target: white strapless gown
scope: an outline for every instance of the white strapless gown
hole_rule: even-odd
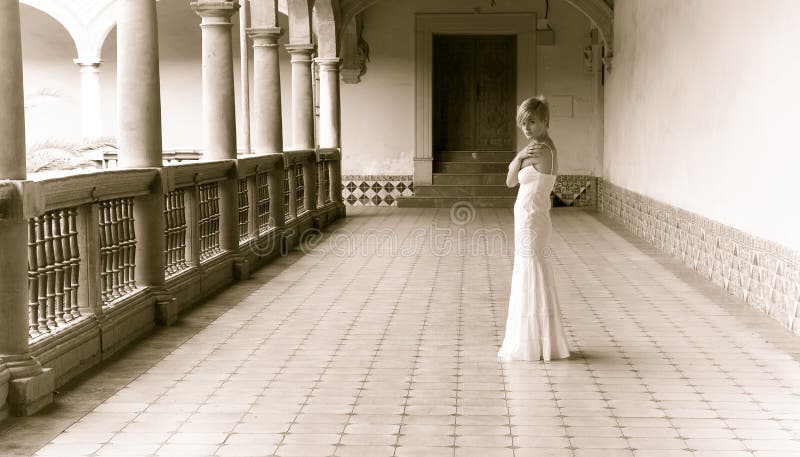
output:
[[[508,360],[548,360],[568,357],[570,353],[560,314],[560,309],[549,257],[551,253],[549,243],[552,227],[549,211],[551,207],[550,195],[557,176],[541,173],[532,166],[527,166],[518,173],[519,188],[514,208],[515,234],[515,247],[513,269],[505,337],[498,356]]]

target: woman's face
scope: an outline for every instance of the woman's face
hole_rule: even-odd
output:
[[[547,127],[545,123],[541,121],[534,115],[528,117],[524,124],[522,125],[522,129],[525,136],[529,139],[541,139],[546,135],[547,131]]]

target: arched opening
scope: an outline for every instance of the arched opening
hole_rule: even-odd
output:
[[[68,30],[55,18],[36,8],[23,4],[20,7],[21,29],[22,35],[26,128],[26,143],[29,153],[46,148],[56,148],[71,147],[81,141],[81,86],[80,75],[73,60],[77,55],[76,43]]]

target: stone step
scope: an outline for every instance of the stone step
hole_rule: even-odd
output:
[[[471,197],[467,198],[457,197],[429,197],[411,196],[409,197],[398,197],[397,202],[398,207],[403,208],[449,208],[458,203],[468,202],[474,207],[513,208],[515,200],[515,196],[497,196]]]
[[[508,196],[515,197],[517,193],[517,188],[509,188],[504,185],[489,185],[441,184],[436,184],[432,185],[417,185],[415,188],[415,195],[422,197],[465,197],[463,198],[490,196]]]
[[[436,161],[457,162],[502,162],[509,163],[514,157],[516,153],[513,151],[440,151],[435,154]]]
[[[433,173],[464,173],[468,174],[483,173],[500,173],[507,172],[508,168],[508,162],[457,162],[439,161],[433,163]]]
[[[505,185],[507,173],[485,173],[475,174],[453,173],[434,173],[432,176],[432,184],[437,185]]]

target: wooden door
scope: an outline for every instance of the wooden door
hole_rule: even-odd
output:
[[[516,36],[456,35],[434,35],[433,99],[434,105],[433,113],[434,147],[435,151],[472,150],[514,150],[515,143]]]

